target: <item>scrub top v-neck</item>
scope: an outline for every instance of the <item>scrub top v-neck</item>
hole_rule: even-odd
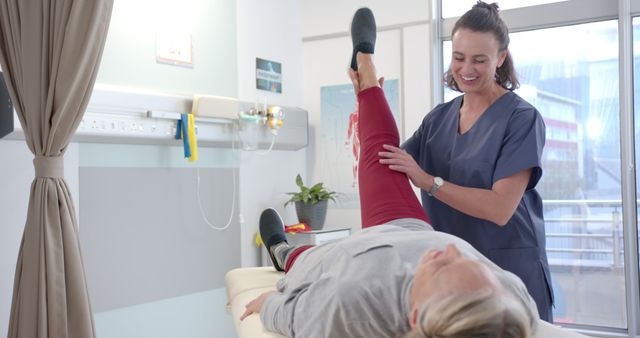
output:
[[[507,92],[490,105],[465,133],[459,133],[459,117],[463,95],[438,106],[426,116],[418,130],[402,146],[427,173],[463,187],[491,189],[495,182],[527,169],[531,169],[531,176],[526,190],[512,218],[503,226],[465,214],[428,195],[425,190],[421,191],[423,206],[431,219],[434,229],[463,238],[499,266],[518,275],[523,280],[539,306],[542,298],[552,299],[550,277],[545,248],[545,235],[542,204],[542,200],[535,188],[542,174],[541,159],[545,138],[545,126],[541,115],[535,108],[513,92]]]

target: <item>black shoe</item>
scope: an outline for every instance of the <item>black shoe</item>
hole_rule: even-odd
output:
[[[351,68],[355,71],[357,71],[357,65],[356,56],[358,52],[373,54],[374,52],[376,37],[376,25],[374,16],[371,10],[364,6],[356,11],[352,20],[351,27],[351,35],[353,47],[353,51],[351,63]]]
[[[278,212],[272,208],[268,208],[262,212],[259,223],[260,235],[275,268],[279,271],[284,271],[284,268],[279,265],[275,257],[271,251],[271,247],[282,242],[287,242],[284,230],[284,224]]]

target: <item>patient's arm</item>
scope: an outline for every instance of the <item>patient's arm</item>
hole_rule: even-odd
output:
[[[261,309],[264,302],[268,296],[275,292],[276,291],[270,291],[262,294],[255,299],[250,302],[245,306],[246,308],[245,312],[241,315],[240,319],[241,321],[248,316],[254,313],[259,313]]]
[[[369,286],[363,288],[362,281],[346,282],[342,279],[338,281],[331,277],[326,275],[315,281],[299,287],[289,294],[279,292],[272,294],[266,299],[260,312],[260,316],[266,329],[290,337],[316,337],[323,338],[346,337],[387,337],[396,336],[409,330],[408,319],[398,321],[398,315],[389,313],[390,309],[378,303],[379,299],[376,293],[380,291]]]
[[[341,292],[342,288],[336,289],[335,278],[325,275],[314,281],[302,284],[290,290],[273,293],[266,298],[260,310],[260,317],[265,328],[269,331],[276,332],[289,337],[345,337],[354,336],[344,334],[348,324],[345,319],[343,306],[345,302],[350,303],[351,297],[341,297],[348,292]],[[354,294],[353,289],[347,294]]]

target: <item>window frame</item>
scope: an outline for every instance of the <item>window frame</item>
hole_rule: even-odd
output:
[[[566,325],[566,327],[591,335],[602,337],[627,337],[631,338],[640,336],[640,286],[639,275],[637,205],[635,150],[635,134],[633,98],[633,17],[640,17],[640,1],[634,0],[569,0],[569,1],[503,10],[500,14],[511,32],[518,32],[588,23],[607,20],[618,20],[619,45],[619,96],[620,132],[622,206],[624,243],[625,280],[627,329],[621,329],[580,325]],[[444,101],[443,70],[442,42],[451,39],[451,31],[458,17],[442,18],[442,0],[431,0],[431,32],[429,44],[433,53],[430,67],[432,80],[431,101],[434,106]]]

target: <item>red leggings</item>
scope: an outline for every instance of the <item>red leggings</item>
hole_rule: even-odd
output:
[[[385,150],[381,147],[385,144],[399,146],[399,133],[394,119],[385,97],[382,89],[378,87],[372,87],[358,93],[359,115],[360,154],[358,170],[360,201],[362,226],[364,228],[386,223],[400,218],[413,218],[423,220],[429,224],[430,221],[412,188],[406,174],[390,170],[387,165],[380,164],[378,152]],[[305,246],[294,249],[288,256],[285,270],[288,271],[297,257],[312,246]]]
[[[362,91],[358,94],[359,108],[359,127],[361,147],[361,152],[359,161],[359,186],[362,226],[364,228],[386,223],[393,220],[403,218],[414,218],[423,220],[429,223],[430,221],[411,186],[406,174],[391,170],[387,165],[380,164],[378,152],[385,151],[382,146],[385,144],[399,146],[399,136],[396,124],[382,89],[378,87],[373,87]]]

